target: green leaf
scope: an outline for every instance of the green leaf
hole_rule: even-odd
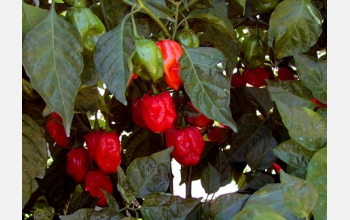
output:
[[[306,168],[313,155],[315,154],[315,151],[311,151],[305,148],[293,140],[291,139],[289,140],[281,143],[275,148],[272,151],[277,157],[289,165],[298,168]]]
[[[34,177],[42,178],[44,177],[46,168],[47,152],[46,142],[43,134],[40,127],[36,123],[29,115],[22,114],[22,210],[28,201],[32,193],[39,187]]]
[[[294,50],[303,53],[308,51],[317,41],[322,32],[322,17],[320,11],[314,6],[310,0],[285,0],[280,2],[272,13],[269,22],[269,35],[273,38],[269,40],[274,41],[276,57],[280,59],[288,56],[292,56]]]
[[[312,91],[312,95],[319,101],[323,103],[327,103],[327,60],[319,60],[307,55],[296,53],[292,56],[294,57],[296,68],[297,66],[297,73],[299,77],[302,84]]]
[[[272,164],[276,161],[277,157],[270,151],[277,146],[277,142],[275,138],[272,136],[267,136],[255,144],[250,148],[245,156],[247,163],[251,169],[264,170],[272,166]]]
[[[121,167],[119,166],[117,170],[118,181],[117,188],[121,195],[123,199],[127,204],[131,204],[131,203],[135,198],[136,194],[131,184],[128,180],[126,175]]]
[[[54,4],[52,4],[51,10],[45,19],[28,32],[23,42],[22,53],[22,63],[30,79],[34,89],[39,93],[51,110],[56,112],[62,117],[67,136],[70,136],[70,129],[74,111],[74,101],[81,83],[79,77],[83,69],[83,59],[80,53],[83,51],[82,39],[77,29],[72,25],[60,16],[56,14]]]
[[[128,181],[131,185],[135,193],[135,197],[140,198],[145,198],[149,194],[153,192],[165,192],[168,188],[169,184],[169,180],[168,173],[170,170],[170,155],[173,149],[173,146],[162,151],[156,153],[149,156],[138,158],[132,161],[128,167],[126,173]]]
[[[317,113],[312,110],[302,107],[289,106],[285,105],[281,102],[276,100],[277,107],[282,119],[285,126],[288,130],[290,137],[295,141],[307,149],[312,151],[317,150],[325,146],[327,142],[327,121],[324,117]]]
[[[48,16],[49,11],[41,8],[30,5],[27,4],[22,1],[22,38],[23,40],[26,34],[26,33],[36,26],[38,24]]]
[[[220,185],[223,186],[224,186],[232,182],[232,170],[231,166],[228,162],[228,160],[226,156],[223,151],[219,150],[218,154],[217,154],[214,166],[218,171],[220,174]]]
[[[289,220],[296,220],[298,219],[285,204],[284,201],[283,197],[282,192],[280,189],[280,184],[278,183],[274,183],[272,184],[268,184],[264,186],[257,191],[252,194],[247,201],[244,206],[245,207],[255,204],[262,204],[266,205],[274,210],[280,214],[280,215]]]
[[[99,2],[103,2],[100,5],[101,16],[100,19],[105,22],[107,31],[108,30],[110,30],[117,26],[120,21],[122,20],[126,10],[127,6],[127,5],[123,3],[123,0],[102,0]],[[98,14],[93,8],[89,8],[97,15]],[[103,19],[101,19],[102,17],[103,15]]]
[[[267,80],[267,88],[272,99],[275,100],[283,101],[284,104],[291,106],[296,106],[305,107],[310,109],[314,109],[317,105],[313,102],[311,101],[312,97],[312,92],[302,84],[300,82],[292,80],[288,80],[284,81],[274,82],[270,80]]]
[[[244,220],[248,219],[253,220],[263,220],[267,219],[280,220],[286,220],[286,219],[273,209],[266,205],[262,204],[253,204],[255,205],[250,205],[246,207],[245,207],[232,218],[230,219],[233,220]]]
[[[246,194],[234,193],[227,193],[229,194],[224,194],[219,196],[211,202],[210,206],[211,214],[216,220],[226,220],[232,217],[241,210],[250,195]]]
[[[99,210],[95,210],[94,208],[83,208],[78,210],[74,213],[69,215],[61,215],[58,217],[62,220],[88,220],[93,219],[118,220],[122,220],[125,216],[112,209],[108,208],[103,208]]]
[[[103,189],[101,187],[100,189],[103,193],[106,198],[107,202],[109,208],[118,212],[119,212],[119,205],[114,197]]]
[[[73,213],[79,209],[84,208],[91,208],[95,207],[98,200],[98,198],[96,197],[92,197],[90,193],[90,192],[84,190],[81,185],[78,185],[75,190],[75,191],[72,195],[69,201],[68,207],[66,213],[66,215],[72,214]]]
[[[243,89],[244,95],[245,93],[246,98],[249,102],[253,104],[253,106],[257,109],[262,113],[266,113],[270,111],[273,107],[274,106],[274,102],[272,101],[267,89],[263,88],[248,87],[244,87]]]
[[[199,206],[201,206],[201,203],[199,199],[189,198],[184,199],[179,196],[173,196],[172,194],[162,193],[150,193],[145,199],[142,205],[141,212],[144,219],[152,220],[156,220],[160,219],[164,220],[187,219],[186,217],[194,210]]]
[[[327,109],[325,108],[319,108],[319,110],[318,108],[316,112],[323,116],[326,120],[327,118]]]
[[[206,168],[205,167],[201,174],[201,184],[207,194],[210,194],[215,193],[219,190],[221,186],[220,181],[220,174],[209,162],[208,165]]]
[[[135,49],[135,42],[132,33],[131,28],[131,24],[124,20],[113,29],[103,34],[99,39],[96,45],[96,49],[94,57],[94,61],[96,69],[100,72],[102,80],[106,85],[109,90],[116,98],[118,100],[125,105],[127,105],[127,101],[125,97],[125,92],[132,75],[130,67],[131,60],[130,59]]]
[[[246,0],[237,0],[238,3],[240,3],[238,4],[242,6],[243,10],[243,15],[245,15],[245,12]]]
[[[314,186],[302,179],[289,175],[282,170],[280,172],[280,181],[281,179],[280,189],[282,192],[283,197],[286,205],[297,217],[309,219],[311,212],[314,208],[318,197],[317,191]]]
[[[175,22],[175,20],[172,16],[170,11],[166,4],[165,0],[145,0],[141,2],[149,9],[151,13],[158,17],[162,19],[166,19],[171,22]],[[137,4],[136,0],[124,0],[124,2],[130,6]],[[145,13],[142,9],[141,12]]]
[[[49,206],[50,207],[46,207],[40,208],[35,210],[34,215],[34,219],[37,220],[52,220],[55,214],[55,212],[54,208]]]
[[[184,84],[184,87],[194,107],[201,111],[207,117],[222,123],[230,127],[235,132],[237,132],[237,127],[232,118],[229,106],[230,100],[230,81],[229,77],[223,74],[226,63],[224,55],[218,49],[207,47],[201,47],[197,48],[184,48],[184,53],[179,61],[181,68],[180,76]]]
[[[313,216],[315,220],[323,220],[327,219],[327,147],[321,149],[317,152],[315,154],[312,158],[307,168],[306,182],[314,186],[318,194],[318,198],[315,206],[312,212]]]
[[[94,62],[94,54],[84,51],[82,54],[84,62],[84,68],[80,76],[81,84],[82,85],[90,86],[94,86],[100,81],[101,77],[100,73],[96,70]]]
[[[287,166],[286,172],[290,175],[297,177],[301,179],[304,179],[305,181],[306,177],[307,169],[305,168],[299,168],[291,166]]]
[[[247,184],[243,187],[246,188],[248,188],[254,190],[258,190],[264,186],[268,184],[275,183],[275,181],[271,175],[269,174],[267,174],[259,170],[257,171],[252,171],[245,173],[244,172],[245,178],[245,180]]]

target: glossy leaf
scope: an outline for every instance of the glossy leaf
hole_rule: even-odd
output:
[[[206,168],[205,167],[201,174],[201,184],[207,194],[211,194],[217,192],[220,188],[221,187],[220,180],[220,174],[209,162],[208,165]]]
[[[272,13],[269,22],[269,35],[273,37],[270,41],[274,41],[276,57],[279,59],[293,55],[293,50],[303,53],[308,51],[317,41],[322,32],[322,17],[320,11],[308,0],[284,0],[278,4]]]
[[[266,205],[274,210],[280,214],[280,215],[289,220],[297,220],[301,218],[296,217],[285,204],[284,201],[283,197],[282,192],[279,187],[280,187],[280,183],[274,183],[272,184],[268,184],[264,186],[257,191],[252,194],[247,201],[243,207],[247,207],[254,204],[262,204]]]
[[[267,80],[267,88],[272,99],[274,100],[278,100],[283,101],[284,104],[291,106],[296,106],[305,107],[310,109],[314,109],[317,105],[315,103],[311,101],[312,96],[312,92],[306,87],[304,85],[297,81],[290,80],[286,81],[274,82],[270,80]]]
[[[200,47],[198,48],[184,48],[184,53],[179,61],[181,69],[180,77],[184,84],[184,87],[194,107],[201,111],[207,117],[222,123],[230,127],[235,132],[237,132],[237,127],[232,118],[229,106],[230,98],[230,81],[229,77],[223,74],[226,63],[224,55],[217,49]]]
[[[152,13],[156,16],[160,18],[169,20],[170,22],[174,22],[175,20],[171,15],[171,14],[168,8],[167,7],[165,0],[142,0],[143,3],[150,11]],[[137,0],[124,0],[124,2],[131,6],[137,4]],[[142,9],[141,12],[145,13]]]
[[[233,220],[241,220],[252,219],[261,220],[265,219],[282,220],[286,220],[286,219],[273,209],[266,205],[262,204],[253,204],[255,205],[250,205],[245,207],[232,218],[230,219]]]
[[[23,39],[28,31],[29,31],[46,18],[49,12],[48,10],[42,9],[41,8],[30,5],[27,4],[22,1],[22,39]]]
[[[243,207],[250,195],[246,194],[234,193],[227,193],[229,194],[224,194],[219,196],[214,200],[210,203],[210,207],[211,215],[217,220],[225,220],[229,219],[238,213]]]
[[[283,197],[286,205],[297,217],[309,219],[311,212],[315,206],[318,196],[316,188],[312,185],[304,180],[300,179],[300,178],[289,175],[282,170],[280,172],[280,181],[281,179],[280,189],[282,192]]]
[[[299,168],[305,168],[309,165],[308,164],[315,152],[316,151],[311,151],[305,148],[293,140],[291,139],[289,140],[281,143],[275,148],[272,151],[276,156],[287,164],[294,167]]]
[[[183,219],[187,219],[186,217],[201,204],[199,199],[189,198],[184,199],[179,196],[173,196],[172,194],[162,193],[150,193],[145,199],[142,205],[141,212],[144,219],[154,220],[163,219],[168,220]]]
[[[317,150],[325,146],[327,142],[327,121],[324,117],[317,113],[312,110],[302,107],[288,106],[279,101],[276,101],[277,107],[280,114],[282,118],[284,124],[288,130],[290,137],[295,141],[307,149],[312,151]]]
[[[272,164],[276,161],[277,157],[271,152],[277,145],[277,142],[275,138],[271,136],[268,136],[259,141],[250,148],[245,156],[247,163],[251,169],[264,170],[272,166]]]
[[[295,61],[295,64],[297,68],[297,73],[299,77],[302,84],[306,87],[312,91],[312,95],[319,101],[323,103],[327,103],[327,60],[318,60],[310,56],[298,53],[294,53],[293,57]]]
[[[124,20],[113,29],[103,34],[99,39],[96,45],[96,49],[94,57],[94,61],[96,69],[100,72],[102,80],[106,85],[109,90],[116,98],[118,100],[125,105],[128,105],[125,96],[125,92],[132,75],[132,66],[130,58],[135,50],[135,42],[132,33],[131,28],[131,24]]]
[[[327,219],[327,147],[321,149],[312,157],[310,162],[307,168],[306,182],[307,182],[314,186],[318,194],[318,198],[315,206],[312,212],[313,216],[315,220],[323,220]]]
[[[62,117],[67,136],[70,136],[70,129],[74,111],[74,101],[81,83],[79,77],[83,69],[83,59],[80,53],[83,51],[82,40],[78,31],[75,27],[55,13],[54,3],[45,19],[28,32],[23,42],[22,53],[22,62],[34,88],[41,96],[52,111],[56,112]]]
[[[40,127],[36,123],[29,115],[22,114],[22,210],[28,201],[32,194],[38,187],[37,181],[33,178],[43,178],[45,174],[46,167],[47,153],[46,141]]]

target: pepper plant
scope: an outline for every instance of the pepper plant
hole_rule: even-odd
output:
[[[327,219],[327,2],[321,0],[62,0],[22,0],[22,219],[208,219]],[[192,197],[192,183],[199,179],[206,194],[199,198]],[[218,189],[230,183],[236,183],[238,190],[217,196]],[[75,149],[80,149],[90,158],[82,171],[75,158],[82,158]],[[185,184],[185,197],[174,194],[173,184]],[[172,170],[171,162],[181,163],[181,171]],[[198,125],[193,120],[199,117],[207,121]],[[175,182],[173,176],[181,176],[181,182]]]

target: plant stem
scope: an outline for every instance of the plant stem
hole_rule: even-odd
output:
[[[142,0],[136,0],[136,1],[140,8],[142,10],[154,20],[157,25],[161,28],[164,33],[168,38],[172,38],[171,34],[169,32],[166,28],[165,26],[160,19],[151,12],[143,2]]]
[[[192,186],[191,188],[192,178],[192,167],[191,165],[187,167],[187,171],[186,184],[185,182],[186,186],[186,198],[192,198],[191,192]]]
[[[179,7],[182,2],[183,1],[178,1],[180,2],[173,2],[171,3],[175,4],[176,9],[175,12],[175,22],[173,24],[173,34],[172,39],[175,39],[176,31],[177,33],[177,27],[178,29],[177,23],[179,11]]]
[[[199,1],[197,0],[193,0],[191,1],[187,4],[188,8],[192,6],[193,5]],[[187,10],[185,6],[183,7],[178,11],[181,13],[185,11],[186,10]]]

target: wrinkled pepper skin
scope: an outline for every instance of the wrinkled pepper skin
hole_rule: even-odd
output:
[[[176,126],[173,126],[165,131],[165,139],[167,148],[174,146],[174,149],[171,154],[178,163],[183,166],[188,166],[192,165],[193,166],[197,165],[200,160],[201,155],[205,145],[205,143],[202,135],[198,128],[194,126],[189,126],[185,128],[181,129],[182,128],[176,128]]]
[[[84,180],[86,175],[89,170],[92,163],[91,164],[91,159],[89,155],[89,153],[87,149],[83,147],[79,147],[79,148],[71,148],[67,155],[66,170],[69,175],[73,177],[76,183],[82,183]]]
[[[263,65],[265,60],[264,47],[262,40],[255,35],[252,35],[252,36],[245,38],[242,44],[242,49],[244,61],[244,64],[249,68],[247,69],[252,70],[262,66]]]
[[[142,116],[142,97],[134,97],[132,101],[132,118],[135,124],[140,127],[146,130],[150,130],[149,129]]]
[[[109,176],[105,173],[102,171],[98,169],[94,170],[90,170],[86,175],[85,180],[85,191],[88,191],[91,195],[93,197],[99,197],[99,200],[97,201],[97,205],[101,207],[103,207],[107,205],[107,200],[100,188],[106,191],[107,193],[112,194],[113,192],[113,186]]]
[[[199,37],[192,31],[190,30],[185,30],[178,32],[175,37],[175,40],[182,45],[189,48],[194,47],[199,47],[200,43]]]
[[[135,52],[132,59],[133,67],[133,72],[137,75],[142,79],[149,82],[154,82],[162,78],[164,74],[164,64],[162,54],[160,50],[154,41],[147,39],[136,39],[136,45]]]
[[[85,137],[85,140],[89,155],[92,160],[96,161],[96,151],[98,142],[101,135],[103,134],[104,130],[95,130],[97,131],[92,131],[88,133]]]
[[[58,145],[63,148],[67,148],[68,146],[68,142],[69,140],[65,132],[65,129],[63,125],[51,119],[51,117],[62,123],[63,121],[60,115],[55,112],[51,112],[50,116],[47,121],[46,126],[47,131],[49,132],[51,136],[57,144]]]
[[[183,54],[183,50],[181,46],[178,42],[171,40],[165,39],[163,40],[155,42],[161,51],[163,57],[164,63],[164,75],[165,81],[169,87],[175,90],[178,90],[179,88],[183,83],[181,80],[180,75],[180,66],[178,61],[182,55]]]
[[[245,82],[253,86],[254,87],[258,88],[262,86],[267,85],[266,79],[269,79],[270,77],[269,72],[265,69],[263,67],[259,67],[255,69],[250,71],[246,68],[242,73],[242,77],[244,78]]]
[[[96,161],[100,169],[104,172],[108,174],[111,174],[116,172],[119,165],[120,165],[121,161],[121,146],[119,138],[117,133],[115,132],[109,132],[105,131],[100,137],[98,141],[96,152]]]
[[[104,25],[100,19],[88,8],[82,7],[71,7],[67,12],[65,18],[67,21],[77,28],[83,40],[83,42],[84,48],[90,52],[94,52],[96,44],[100,36],[106,32],[105,26]]]
[[[156,95],[152,95],[151,92],[145,93],[142,98],[142,117],[145,122],[150,130],[156,133],[162,133],[167,129],[171,127],[177,118],[177,114],[175,108],[172,98],[168,92],[165,91],[161,93]]]

